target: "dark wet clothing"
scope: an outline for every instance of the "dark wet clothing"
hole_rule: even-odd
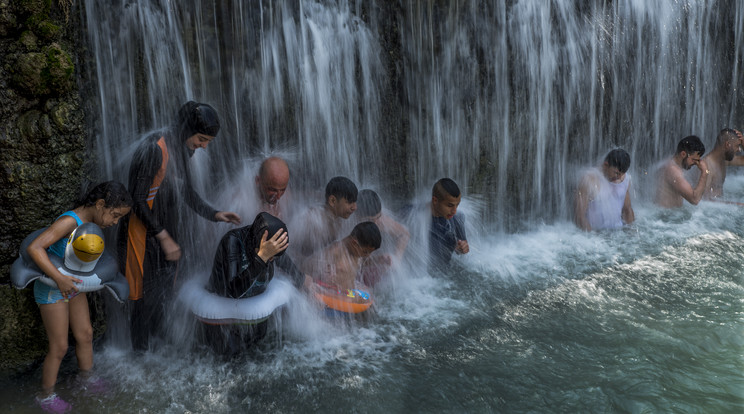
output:
[[[236,299],[254,296],[264,292],[269,281],[274,277],[274,264],[290,275],[295,286],[299,288],[304,281],[304,276],[287,255],[275,256],[273,261],[265,262],[257,255],[256,251],[259,247],[251,230],[252,225],[231,230],[224,235],[216,252],[212,270],[207,289],[219,295]]]
[[[157,133],[150,136],[141,144],[134,154],[130,166],[128,184],[129,191],[133,199],[132,214],[136,215],[148,229],[148,236],[153,236],[165,228],[177,242],[179,215],[176,206],[180,205],[182,200],[195,212],[208,220],[215,221],[216,210],[206,203],[193,188],[189,174],[188,163],[193,151],[189,150],[183,141],[176,141],[167,130],[165,134]],[[165,137],[170,159],[167,168],[166,175],[154,199],[152,209],[148,208],[147,201],[153,180],[162,162],[162,153],[157,143],[161,136]]]
[[[142,298],[132,302],[131,325],[132,344],[135,349],[147,349],[149,337],[158,333],[165,311],[172,297],[177,267],[177,262],[166,261],[165,256],[155,235],[165,229],[178,244],[184,247],[179,237],[182,224],[187,213],[183,206],[184,202],[195,212],[208,220],[215,221],[216,210],[207,204],[193,188],[189,174],[188,163],[193,151],[187,148],[184,140],[177,139],[169,129],[147,137],[134,153],[129,170],[128,188],[133,200],[132,213],[120,221],[118,238],[120,265],[124,274],[127,251],[127,243],[130,216],[136,215],[146,228],[145,252],[142,264]],[[168,160],[164,178],[153,198],[152,209],[147,205],[154,179],[163,162],[163,153],[158,143],[161,137],[165,138],[168,155]]]
[[[457,214],[451,219],[447,219],[443,217],[432,217],[431,226],[429,232],[429,246],[431,265],[436,268],[445,267],[449,265],[450,261],[458,240],[467,240],[464,227],[464,219],[461,214]]]

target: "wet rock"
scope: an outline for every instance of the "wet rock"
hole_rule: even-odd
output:
[[[74,68],[71,56],[57,44],[51,44],[43,48],[41,52],[27,52],[19,55],[14,66],[13,83],[18,89],[32,96],[44,96],[52,93],[61,94],[69,92],[74,84],[73,74]]]

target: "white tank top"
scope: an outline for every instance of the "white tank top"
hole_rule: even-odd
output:
[[[622,217],[622,210],[630,182],[630,175],[626,174],[624,180],[619,183],[613,183],[607,180],[601,172],[597,170],[600,179],[597,193],[593,200],[589,203],[587,211],[587,218],[592,229],[616,229],[623,226]]]

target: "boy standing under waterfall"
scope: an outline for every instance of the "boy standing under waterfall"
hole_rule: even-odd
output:
[[[356,225],[348,236],[331,244],[313,256],[310,261],[311,275],[317,280],[341,290],[358,288],[357,281],[360,277],[363,268],[366,264],[366,259],[376,250],[380,248],[381,242],[381,234],[377,225],[369,220]]]
[[[607,154],[600,168],[591,168],[581,179],[575,198],[574,218],[577,226],[586,231],[602,229],[616,229],[634,221],[634,212],[631,205],[630,194],[630,175],[626,174],[631,162],[629,154],[624,149],[614,149]]]
[[[660,167],[657,173],[657,188],[655,202],[659,206],[667,208],[674,208],[683,206],[683,199],[696,206],[702,198],[707,184],[710,172],[705,160],[700,158],[705,151],[705,147],[698,136],[689,136],[682,139],[678,144],[676,153]],[[698,182],[693,188],[684,176],[684,170],[688,170],[696,165],[700,171]]]
[[[442,178],[433,185],[430,207],[431,220],[429,235],[430,266],[436,268],[444,268],[448,266],[453,252],[459,254],[468,254],[469,248],[464,227],[464,220],[461,214],[456,213],[461,200],[461,191],[455,182],[448,178]]]
[[[355,184],[346,177],[339,176],[331,179],[327,184],[325,190],[325,203],[321,206],[312,207],[301,217],[294,227],[300,229],[297,245],[297,250],[291,250],[290,252],[299,264],[301,269],[307,273],[305,263],[310,256],[340,238],[344,231],[347,219],[356,211],[358,190]]]
[[[392,217],[387,212],[383,212],[380,197],[374,190],[364,189],[359,192],[357,201],[358,209],[356,213],[358,222],[374,222],[378,227],[382,237],[382,246],[370,259],[363,273],[363,280],[366,286],[372,287],[389,274],[392,266],[397,265],[402,261],[410,238],[410,234],[407,228]]]
[[[150,336],[157,333],[165,315],[165,310],[170,300],[176,275],[178,261],[182,255],[178,234],[181,224],[181,207],[184,201],[196,213],[209,220],[240,224],[240,216],[233,212],[217,211],[207,204],[192,187],[189,171],[189,162],[196,149],[205,148],[216,136],[220,128],[217,112],[210,105],[189,101],[179,109],[176,121],[172,128],[153,134],[147,138],[134,153],[129,172],[129,191],[133,200],[132,214],[120,224],[119,245],[120,265],[130,285],[130,298],[132,302],[130,326],[133,349],[144,350],[148,349]]]

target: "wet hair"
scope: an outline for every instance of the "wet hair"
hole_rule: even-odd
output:
[[[630,155],[626,151],[622,149],[618,148],[611,151],[607,154],[604,160],[610,167],[615,167],[622,173],[627,172],[631,163]]]
[[[134,204],[131,196],[124,185],[116,181],[107,181],[96,185],[92,184],[88,185],[88,190],[80,197],[75,206],[84,206],[86,207],[95,205],[99,199],[103,199],[105,208],[111,208],[130,207]]]
[[[460,196],[461,194],[460,190],[456,183],[452,179],[448,178],[443,178],[438,181],[434,184],[432,191],[432,196],[438,199],[443,199],[448,195],[456,198]]]
[[[352,237],[357,240],[360,246],[365,247],[372,247],[376,249],[379,249],[381,245],[381,234],[377,225],[369,220],[358,224],[354,227],[350,235]]]
[[[701,156],[705,151],[705,147],[699,137],[692,135],[684,138],[679,142],[677,148],[676,153],[678,154],[684,151],[689,155],[696,152],[700,153]]]
[[[220,129],[219,118],[215,109],[208,104],[190,101],[181,106],[178,112],[178,131],[181,139],[185,140],[196,134],[202,134],[210,136],[216,136]]]
[[[254,247],[259,248],[264,232],[268,230],[268,238],[270,238],[282,229],[287,233],[287,228],[285,223],[277,217],[265,212],[261,212],[256,217],[250,229],[250,235]],[[282,256],[286,251],[286,249],[273,256],[276,257]]]
[[[365,217],[371,217],[376,215],[381,212],[381,202],[380,198],[376,192],[372,190],[368,189],[364,189],[359,192],[357,200],[357,209],[356,214]]]
[[[717,145],[722,145],[726,143],[728,141],[730,141],[738,139],[738,135],[737,135],[735,130],[728,128],[726,128],[721,130],[717,137],[716,141]]]
[[[338,199],[345,198],[347,202],[352,203],[357,202],[358,190],[355,184],[349,179],[342,176],[331,178],[327,184],[325,190],[325,196],[326,202],[331,196],[335,196]]]

